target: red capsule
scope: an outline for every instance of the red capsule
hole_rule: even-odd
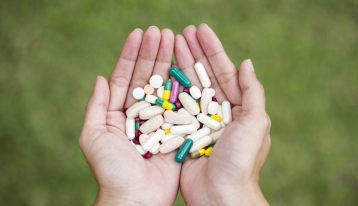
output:
[[[140,144],[139,140],[139,136],[137,137],[135,137],[132,141],[134,144],[139,145]]]
[[[183,92],[190,94],[189,88],[185,88],[184,87]]]
[[[140,130],[137,130],[135,136],[136,137],[138,137],[142,134]]]
[[[177,110],[178,110],[183,107],[182,106],[182,105],[180,101],[176,101],[175,104]]]
[[[140,125],[139,123],[140,126],[146,122],[145,120],[140,120]]]
[[[212,101],[217,102],[217,99],[214,95],[212,98]]]
[[[148,152],[146,153],[142,156],[146,159],[148,159],[152,157],[152,153]]]
[[[135,121],[139,121],[141,119],[139,117],[135,117]]]

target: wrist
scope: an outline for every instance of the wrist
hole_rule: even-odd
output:
[[[120,195],[120,192],[119,192],[108,190],[102,188],[98,191],[97,196],[94,205],[95,206],[101,206],[128,205],[139,205],[139,203],[134,201],[127,197],[126,199],[125,197]]]

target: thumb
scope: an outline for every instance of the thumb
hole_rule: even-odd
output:
[[[265,96],[263,87],[257,78],[254,69],[251,59],[247,59],[242,62],[240,66],[239,75],[239,85],[242,92],[242,109],[245,111],[264,111],[265,109]]]

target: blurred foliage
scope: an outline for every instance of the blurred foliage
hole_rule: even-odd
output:
[[[214,28],[233,60],[237,64],[245,58],[252,58],[258,75],[265,87],[267,95],[267,108],[272,120],[272,146],[270,155],[261,176],[262,189],[272,205],[355,205],[358,201],[358,172],[357,156],[358,134],[356,119],[358,115],[358,59],[358,2],[354,0],[337,1],[331,0],[291,0],[251,1],[233,0],[227,1],[211,0],[179,1],[159,0],[155,1],[119,0],[105,1],[83,0],[74,1],[16,0],[2,0],[0,4],[0,104],[0,205],[27,205],[31,206],[56,205],[90,205],[95,197],[97,186],[79,149],[77,138],[81,129],[85,105],[97,74],[109,75],[116,62],[118,53],[127,34],[136,27],[144,29],[151,25],[171,28],[179,34],[186,25],[205,22]],[[179,196],[176,205],[183,205]]]

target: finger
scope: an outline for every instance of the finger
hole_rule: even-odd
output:
[[[139,52],[140,44],[141,46],[143,32],[139,29],[136,29],[130,33],[124,45],[120,56],[117,64],[110,78],[110,87],[111,95],[110,93],[111,99],[110,97],[109,111],[117,111],[122,110],[124,105],[125,99],[125,95],[127,92],[131,78],[135,65],[136,60]]]
[[[164,80],[165,81],[169,76],[169,68],[170,70],[173,55],[174,43],[174,36],[173,32],[169,29],[163,29],[161,32],[161,36],[160,45],[157,58],[155,64],[153,71],[153,74],[157,74],[161,75]]]
[[[217,79],[216,79],[210,64],[204,52],[201,47],[196,35],[197,29],[192,24],[184,29],[183,34],[185,38],[190,49],[191,53],[194,58],[196,62],[201,62],[204,66],[206,70],[211,81],[211,87],[215,89],[216,92],[215,97],[219,100],[217,101],[221,102],[227,99],[225,95],[219,85]]]
[[[241,105],[241,93],[239,85],[236,77],[237,77],[237,70],[235,66],[231,61],[227,55],[220,41],[212,29],[206,24],[199,25],[197,32],[197,37],[202,48],[205,54],[209,61],[215,75],[220,85],[228,99],[232,104],[237,105]]]
[[[242,109],[245,111],[261,111],[259,112],[265,111],[265,96],[263,87],[256,77],[256,74],[255,74],[253,65],[250,59],[243,61],[240,66],[239,74],[239,78],[240,88],[242,92]]]
[[[102,76],[98,76],[96,80],[95,87],[94,87],[92,95],[89,101],[87,106],[84,124],[84,128],[89,128],[95,126],[102,125],[106,125],[106,116],[108,108],[109,102],[109,94],[110,96],[109,88],[107,80],[103,77]]]
[[[175,53],[176,61],[178,66],[189,79],[191,80],[192,84],[197,86],[201,89],[201,85],[194,69],[195,60],[194,59],[192,55],[185,39],[182,35],[177,35],[175,38]]]
[[[135,67],[131,82],[130,81],[130,86],[127,93],[127,97],[125,105],[126,108],[135,103],[137,101],[133,98],[132,93],[133,89],[137,87],[144,87],[147,83],[152,73],[156,58],[158,53],[161,36],[160,30],[155,26],[150,26],[145,32],[143,36],[143,40],[140,49],[138,58]]]

